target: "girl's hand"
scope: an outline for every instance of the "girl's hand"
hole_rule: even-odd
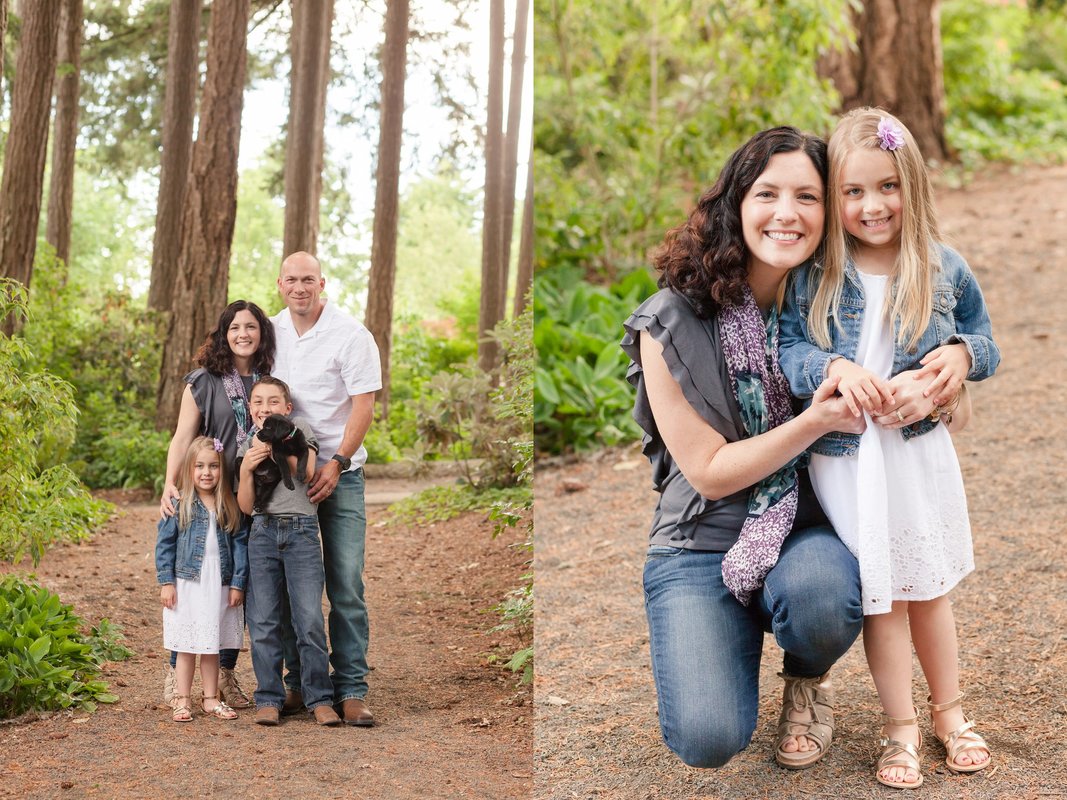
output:
[[[169,609],[173,609],[176,604],[176,586],[173,584],[165,584],[161,586],[160,593],[160,597],[162,606]]]
[[[881,415],[872,416],[873,422],[887,429],[897,429],[908,426],[925,418],[933,411],[935,404],[933,398],[927,396],[930,384],[935,379],[929,374],[921,378],[920,371],[912,370],[899,373],[890,380],[895,403],[893,410]]]
[[[836,358],[829,364],[828,377],[839,379],[837,390],[841,395],[852,414],[857,417],[861,417],[864,410],[872,414],[880,414],[892,407],[894,402],[892,390],[887,382],[873,373],[844,358]]]
[[[243,602],[244,592],[243,590],[232,588],[229,589],[229,595],[228,604],[231,608],[240,606]]]
[[[866,427],[865,417],[854,415],[843,397],[837,395],[839,379],[835,377],[825,379],[812,396],[812,403],[804,413],[811,414],[825,432],[837,431],[847,433],[862,433]]]
[[[924,367],[915,373],[914,379],[918,380],[936,374],[936,379],[925,388],[924,396],[933,397],[935,405],[945,405],[956,396],[971,368],[971,358],[966,346],[961,343],[938,347],[931,351],[919,361]]]
[[[171,501],[180,499],[180,492],[174,484],[169,483],[165,485],[160,502],[160,510],[161,518],[166,518],[174,515],[175,511]]]

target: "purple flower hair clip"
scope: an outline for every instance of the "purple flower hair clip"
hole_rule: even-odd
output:
[[[219,453],[222,453],[224,450],[224,444],[217,438],[213,438],[213,444],[214,450]]]
[[[879,138],[881,149],[886,150],[893,151],[901,147],[905,143],[904,136],[904,131],[890,119],[882,116],[877,127],[877,134]]]

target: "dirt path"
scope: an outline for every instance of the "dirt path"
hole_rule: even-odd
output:
[[[175,726],[159,701],[163,652],[153,553],[158,505],[136,496],[121,501],[118,517],[89,542],[49,551],[36,575],[88,621],[105,616],[122,626],[136,657],[109,666],[106,677],[122,700],[91,715],[81,713],[0,726],[0,798],[119,798],[227,796],[343,798],[357,796],[388,798],[476,798],[529,796],[531,784],[532,711],[529,688],[519,689],[510,673],[486,665],[486,653],[508,655],[518,646],[512,634],[485,634],[495,620],[486,610],[519,583],[525,557],[509,546],[517,536],[490,539],[490,526],[474,513],[423,529],[381,525],[385,506],[378,504],[418,487],[418,482],[368,479],[367,595],[372,627],[369,703],[379,724],[373,728],[320,729],[304,715],[287,718],[279,728],[256,727],[248,710],[233,724],[198,716],[191,725]],[[250,657],[243,652],[237,669],[246,688],[255,688]]]
[[[926,799],[1067,797],[1066,705],[1063,692],[1067,670],[1067,580],[1063,389],[1067,368],[1067,320],[1061,306],[1067,294],[1067,167],[988,173],[965,190],[938,190],[942,228],[976,271],[987,299],[1004,362],[993,380],[973,386],[977,420],[956,441],[969,496],[978,570],[954,592],[967,708],[991,744],[996,766],[970,777],[948,774],[940,745],[929,739],[921,751],[925,783],[919,794]],[[770,749],[780,701],[780,652],[771,642],[765,647],[759,725],[751,746],[720,771],[688,769],[665,749],[659,736],[640,581],[648,524],[654,504],[647,463],[637,450],[618,450],[571,462],[539,463],[537,474],[537,633],[535,796],[539,798],[745,798],[885,798],[902,796],[875,783],[872,768],[877,736],[877,698],[858,643],[836,668],[838,730],[831,754],[815,768],[795,774],[775,767]],[[916,661],[915,703],[923,709],[926,688]]]

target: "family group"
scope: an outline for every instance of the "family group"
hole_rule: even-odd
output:
[[[163,613],[163,644],[172,654],[164,675],[164,698],[176,723],[193,721],[192,683],[199,654],[203,714],[222,720],[237,719],[237,709],[253,705],[234,672],[247,624],[256,688],[253,695],[255,723],[274,727],[282,715],[306,710],[320,726],[372,726],[375,720],[366,702],[369,625],[363,582],[366,522],[362,465],[367,461],[363,441],[373,418],[374,393],[382,387],[378,348],[367,328],[322,297],[325,281],[317,258],[299,251],[284,259],[276,285],[287,307],[270,319],[253,303],[237,300],[225,309],[196,356],[198,368],[186,375],[178,422],[169,447],[156,543],[156,567]],[[324,588],[329,602],[329,645],[321,606]],[[265,435],[276,421],[282,428],[281,437]],[[273,490],[263,490],[274,466]]]
[[[922,728],[912,693],[912,646],[926,678],[931,731],[944,746],[946,767],[961,774],[989,767],[991,750],[962,710],[955,621],[948,593],[975,567],[965,492],[952,438],[972,417],[966,382],[990,378],[1000,361],[983,295],[969,265],[939,235],[927,166],[911,133],[899,119],[880,109],[860,108],[843,115],[828,142],[786,126],[759,132],[733,154],[686,221],[668,233],[656,256],[660,289],[626,320],[622,346],[631,359],[628,378],[637,391],[634,411],[659,497],[652,524],[643,578],[662,739],[690,766],[720,767],[748,745],[756,726],[763,634],[772,633],[783,652],[783,702],[775,745],[775,760],[788,769],[808,768],[827,755],[834,730],[831,668],[860,635],[884,715],[874,778],[886,786],[911,790],[921,785]]]

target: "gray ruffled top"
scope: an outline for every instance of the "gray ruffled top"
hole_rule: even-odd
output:
[[[682,473],[660,437],[649,403],[641,364],[640,335],[649,334],[662,346],[665,363],[687,400],[701,418],[729,442],[739,441],[745,435],[730,381],[714,317],[704,320],[697,317],[685,297],[665,288],[642,303],[624,323],[625,334],[620,345],[631,359],[626,378],[637,389],[633,416],[643,431],[643,452],[651,462],[654,489],[660,493],[650,532],[650,545],[663,545],[697,550],[726,551],[736,541],[747,513],[749,493],[747,489],[717,500],[709,500],[698,494]],[[800,471],[800,506],[794,528],[820,523],[825,520],[812,491],[805,470]]]

